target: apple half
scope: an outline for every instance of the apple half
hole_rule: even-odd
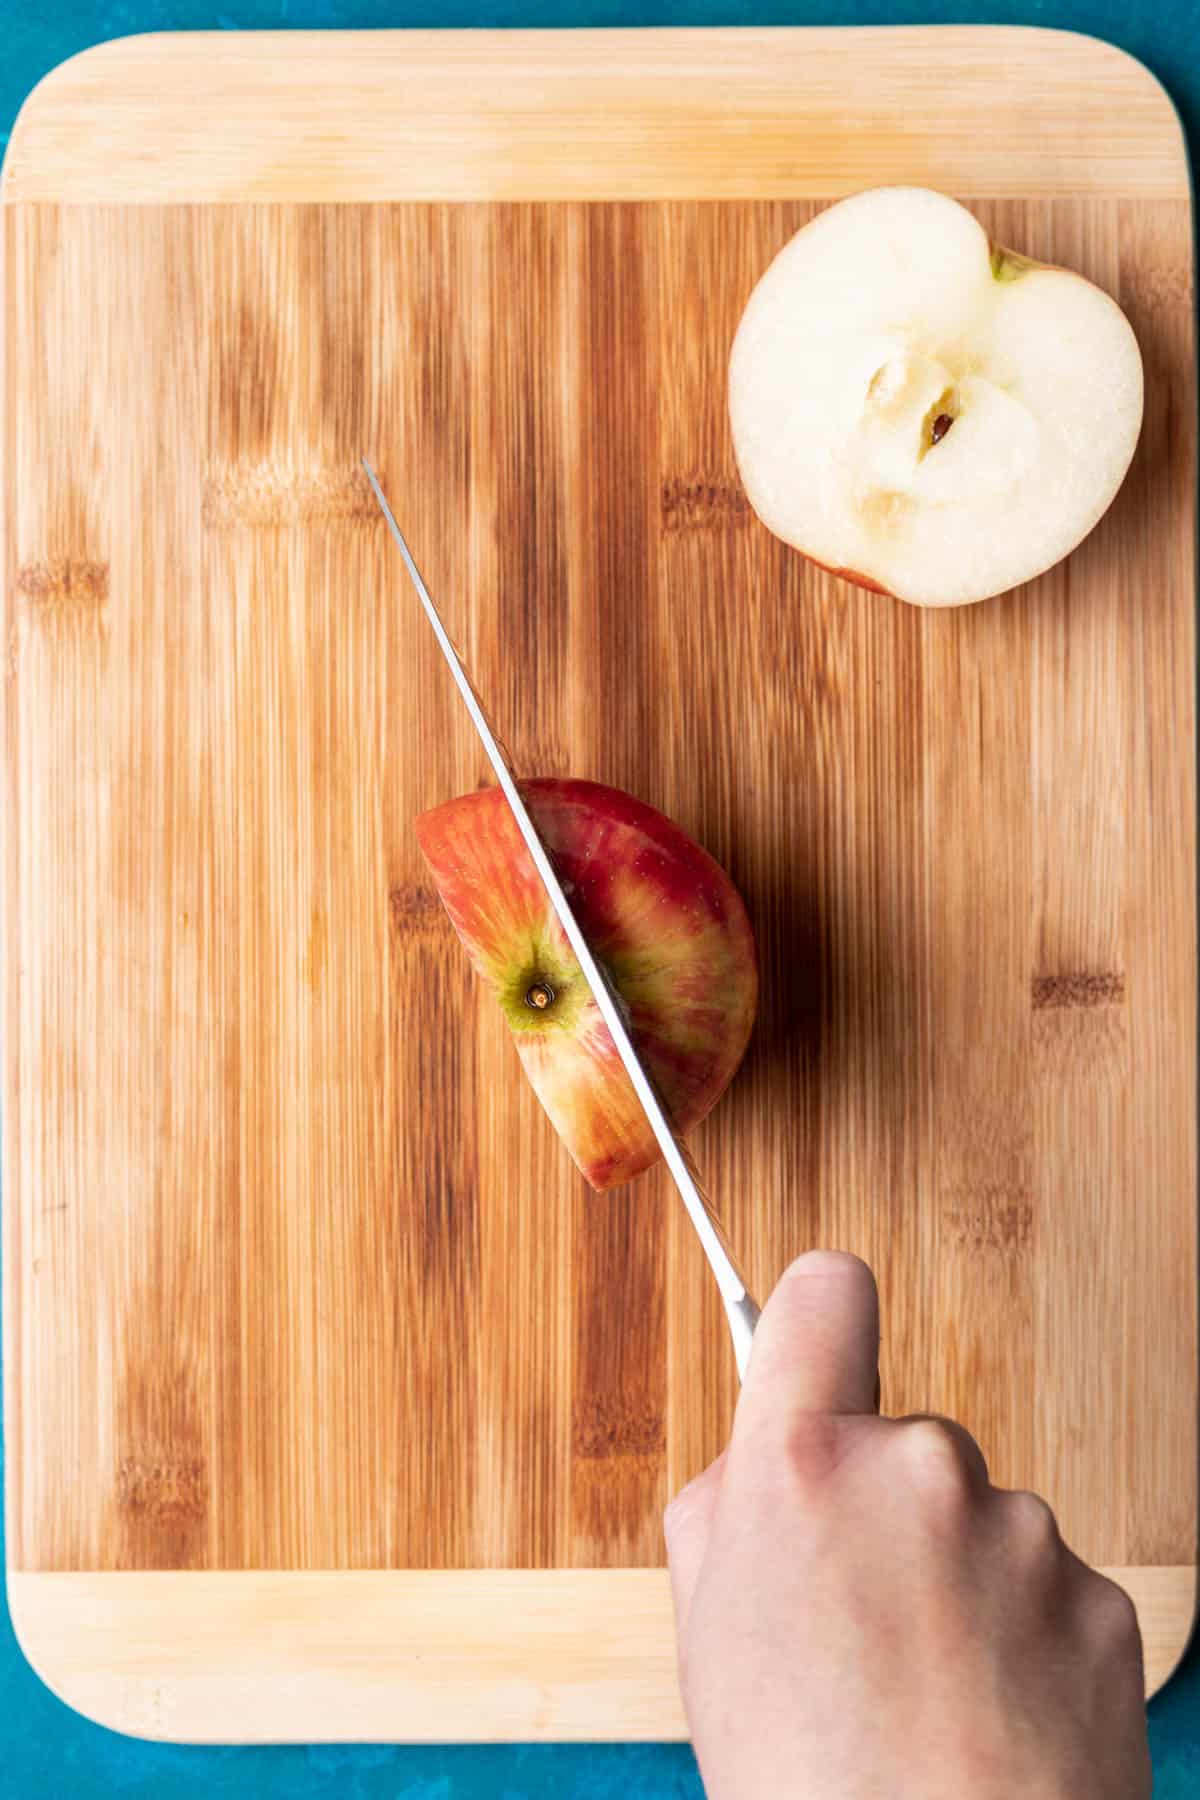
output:
[[[708,1113],[728,1085],[745,1051],[756,1012],[758,984],[755,941],[744,905],[733,883],[712,857],[662,814],[622,791],[590,781],[546,778],[521,782],[522,794],[586,936],[622,1002],[631,1033],[675,1129],[684,1133]],[[653,1164],[660,1154],[609,1032],[544,891],[502,792],[487,788],[440,805],[416,819],[417,838],[447,912],[476,970],[501,1005],[524,1068],[546,1112],[586,1179],[598,1191],[623,1183]]]
[[[1066,556],[1100,519],[1119,489],[1136,447],[1143,411],[1143,365],[1132,328],[1114,299],[1079,275],[993,246],[976,218],[956,201],[931,190],[897,187],[866,191],[827,208],[786,243],[754,289],[734,338],[729,371],[729,406],[736,459],[751,505],[770,530],[837,575],[912,603],[940,607],[978,601],[1030,579]]]

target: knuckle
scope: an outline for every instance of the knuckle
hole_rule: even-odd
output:
[[[663,1519],[664,1534],[669,1549],[685,1534],[695,1511],[695,1500],[690,1498],[686,1489],[671,1499],[664,1510]]]
[[[673,1497],[666,1505],[663,1515],[663,1529],[668,1548],[677,1540],[684,1525],[685,1505],[682,1494]]]
[[[969,1478],[962,1451],[954,1433],[947,1423],[933,1418],[922,1418],[903,1425],[898,1436],[898,1446],[913,1481],[927,1497],[950,1503],[966,1499],[969,1492]]]
[[[783,1486],[797,1481],[806,1489],[814,1488],[833,1475],[846,1454],[853,1436],[854,1421],[838,1415],[811,1412],[793,1421],[785,1439],[763,1458],[764,1473],[775,1478]]]
[[[1092,1601],[1093,1613],[1108,1640],[1122,1647],[1141,1646],[1141,1636],[1137,1610],[1127,1591],[1108,1578],[1096,1573]]]
[[[1010,1525],[1019,1543],[1035,1556],[1041,1558],[1056,1552],[1060,1549],[1062,1542],[1055,1514],[1047,1502],[1039,1494],[1018,1489],[1010,1495],[1007,1503]]]
[[[696,1528],[706,1515],[712,1477],[711,1471],[707,1471],[683,1487],[666,1505],[663,1515],[664,1534],[669,1549]]]

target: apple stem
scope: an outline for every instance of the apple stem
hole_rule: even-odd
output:
[[[544,1010],[553,1003],[555,996],[554,991],[550,985],[543,980],[537,980],[527,990],[525,996],[526,1004],[538,1010]]]

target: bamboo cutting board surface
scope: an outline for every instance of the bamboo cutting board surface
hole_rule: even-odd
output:
[[[551,1133],[436,901],[411,831],[416,812],[480,782],[485,766],[356,466],[369,452],[521,769],[611,780],[665,809],[730,868],[755,917],[763,970],[762,1017],[743,1073],[693,1142],[759,1292],[806,1246],[853,1248],[880,1277],[885,1411],[945,1410],[977,1434],[999,1484],[1045,1492],[1071,1545],[1135,1594],[1156,1687],[1188,1636],[1196,1545],[1194,414],[1190,212],[1182,137],[1165,96],[1140,66],[1097,42],[1048,32],[961,30],[225,36],[139,39],[90,52],[52,75],[21,115],[5,171],[5,1341],[10,1605],[29,1658],[65,1699],[118,1728],[185,1739],[672,1736],[682,1732],[659,1515],[725,1439],[736,1385],[715,1291],[664,1179],[592,1197]],[[776,249],[822,202],[863,184],[931,181],[971,202],[995,239],[1094,277],[1130,312],[1147,363],[1146,431],[1126,486],[1100,528],[1062,568],[1001,601],[929,616],[839,584],[769,538],[737,486],[724,412],[724,358],[746,294]]]

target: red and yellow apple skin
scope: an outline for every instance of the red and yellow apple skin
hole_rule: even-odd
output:
[[[753,931],[739,893],[716,861],[664,815],[621,790],[586,780],[547,778],[521,782],[521,792],[593,951],[619,995],[632,1036],[675,1128],[684,1133],[711,1110],[735,1073],[752,1031],[759,987]],[[582,1173],[597,1191],[620,1185],[648,1168],[660,1154],[615,1046],[552,908],[502,792],[487,788],[445,803],[417,818],[416,834],[447,912],[476,970],[496,996],[538,1097]]]

